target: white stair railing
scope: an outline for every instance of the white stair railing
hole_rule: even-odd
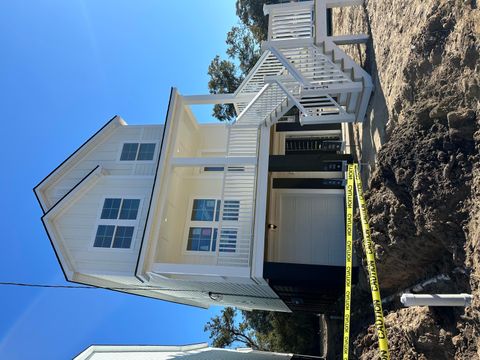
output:
[[[300,102],[303,107],[300,118],[301,125],[328,123],[349,122],[355,121],[355,115],[347,112],[344,107],[340,105],[329,95],[302,96]]]
[[[353,82],[352,79],[343,72],[340,65],[336,64],[323,53],[322,50],[314,45],[303,47],[278,49],[278,51],[294,65],[295,69],[301,73],[310,83],[303,86],[306,88],[310,87],[312,88],[328,86],[334,84],[349,84]]]
[[[266,5],[264,8],[264,12],[269,15],[269,40],[283,40],[290,39],[309,38],[313,37],[313,1],[309,1],[307,2],[298,2],[292,6]]]
[[[268,96],[283,96],[282,91],[276,86],[266,86],[268,78],[289,78],[295,80],[303,92],[317,93],[317,95],[326,96],[331,98],[335,97],[349,100],[348,104],[338,106],[348,106],[348,112],[355,112],[357,95],[363,88],[363,83],[357,79],[352,79],[352,75],[348,70],[343,68],[343,60],[335,61],[333,56],[324,54],[322,49],[310,43],[299,46],[274,45],[273,41],[266,46],[266,50],[237,91],[237,94],[256,93],[256,97],[260,94],[264,96],[262,100],[268,101]],[[249,103],[237,103],[236,108],[239,120],[246,109],[257,102],[253,101]],[[290,85],[282,79],[278,81],[286,86]],[[337,121],[342,121],[342,117],[337,117]],[[339,112],[343,114],[343,111],[339,108]],[[253,118],[254,112],[250,112]],[[300,98],[295,94],[298,101]]]
[[[270,125],[274,123],[295,105],[300,111],[304,110],[298,99],[301,89],[301,85],[290,76],[275,76],[265,79],[267,81],[261,90],[243,110],[234,122],[234,126],[255,127],[262,125]]]

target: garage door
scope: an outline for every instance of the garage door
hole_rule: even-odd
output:
[[[274,254],[274,261],[290,263],[343,266],[345,261],[344,190],[289,190],[276,190],[277,202],[277,229],[273,248]]]

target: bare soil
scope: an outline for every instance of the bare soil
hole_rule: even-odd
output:
[[[480,359],[480,160],[480,12],[475,1],[366,0],[365,6],[338,9],[334,10],[334,34],[369,33],[372,40],[365,46],[349,46],[346,50],[370,72],[376,86],[366,122],[353,126],[357,156],[363,167],[368,186],[366,195],[376,253],[379,277],[383,297],[394,295],[385,305],[387,328],[392,359]],[[363,276],[354,293],[352,341],[352,358],[377,359],[377,344],[369,301],[368,285]],[[397,295],[406,290],[427,293],[469,293],[475,296],[472,306],[465,308],[401,308]],[[416,284],[441,274],[441,279],[419,288],[411,288]],[[362,254],[360,239],[356,240],[357,253]]]

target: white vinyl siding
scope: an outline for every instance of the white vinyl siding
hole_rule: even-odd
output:
[[[56,183],[46,192],[49,202],[53,205],[93,169],[99,164],[107,171],[109,175],[124,176],[134,175],[143,176],[154,176],[156,167],[156,160],[158,157],[160,143],[163,132],[163,125],[147,125],[145,126],[119,126],[110,136],[106,138],[92,150],[70,170]],[[155,158],[151,161],[119,161],[123,144],[127,142],[150,143],[155,143]]]
[[[135,266],[146,220],[146,214],[153,183],[153,178],[120,178],[113,176],[104,176],[67,209],[60,214],[55,221],[59,232],[72,259],[78,272],[91,273],[113,273],[132,272]],[[120,249],[98,248],[92,247],[99,225],[111,225],[130,226],[127,222],[136,222],[130,249]],[[104,200],[106,198],[141,199],[136,220],[100,219],[103,208]]]

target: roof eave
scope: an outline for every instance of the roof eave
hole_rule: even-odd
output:
[[[83,157],[88,152],[89,152],[96,142],[95,140],[102,138],[113,132],[117,127],[128,125],[122,118],[116,115],[112,118],[94,134],[88,139],[67,158],[34,187],[33,190],[36,197],[44,214],[47,213],[54,204],[49,204],[46,194],[46,190],[55,182],[62,177],[64,173]]]
[[[82,179],[64,196],[45,213],[41,218],[43,224],[56,256],[66,279],[71,281],[75,271],[73,263],[70,259],[67,250],[64,245],[60,235],[57,230],[54,221],[59,214],[78,200],[80,194],[91,186],[103,176],[107,173],[100,165],[98,165],[93,169]]]

